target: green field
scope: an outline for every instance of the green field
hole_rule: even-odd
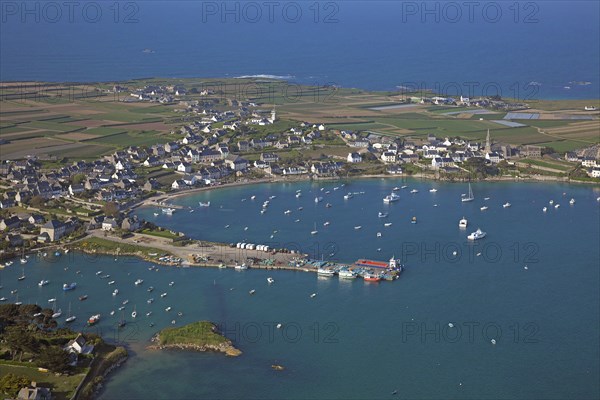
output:
[[[27,363],[13,363],[7,364],[0,362],[0,377],[10,373],[20,376],[23,376],[43,387],[50,387],[52,391],[52,398],[59,400],[66,400],[71,398],[77,386],[85,376],[87,370],[73,375],[58,375],[48,372],[40,372],[37,367]]]
[[[227,342],[228,340],[223,336],[217,333],[213,332],[214,325],[208,321],[200,321],[176,328],[165,328],[159,332],[160,341],[160,345],[182,344],[202,346],[205,345],[219,345]]]

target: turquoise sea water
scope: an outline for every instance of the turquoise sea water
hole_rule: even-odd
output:
[[[393,255],[403,258],[406,269],[398,281],[373,284],[319,277],[306,272],[184,268],[164,268],[150,272],[148,263],[133,259],[94,258],[78,254],[34,259],[24,266],[26,281],[16,281],[22,270],[18,262],[2,271],[2,295],[14,300],[9,291],[17,287],[20,301],[46,304],[49,297],[56,297],[65,315],[70,301],[79,327],[90,314],[100,312],[104,318],[92,329],[129,347],[133,356],[109,380],[101,399],[258,398],[390,398],[396,389],[398,398],[439,399],[461,398],[478,399],[589,399],[599,397],[599,251],[600,191],[590,186],[552,184],[474,183],[475,201],[464,205],[459,199],[466,185],[409,180],[357,180],[334,192],[341,182],[260,185],[216,190],[178,199],[174,203],[195,207],[195,213],[179,210],[172,216],[153,216],[154,208],[139,210],[139,215],[195,237],[209,240],[295,243],[304,250],[315,251],[332,242],[323,255],[347,262],[362,257],[385,260]],[[216,322],[245,354],[234,359],[211,353],[145,351],[150,336],[174,319],[177,325],[205,318]],[[128,324],[122,332],[114,329],[120,313],[110,318],[109,311],[117,308],[124,299],[130,299],[125,311]],[[385,207],[381,198],[395,186],[405,185],[399,202]],[[473,248],[465,243],[466,235],[480,226],[489,235]],[[392,226],[385,228],[376,213],[387,209]],[[77,281],[77,290],[63,294],[59,284]],[[263,200],[276,195],[264,216],[258,213]],[[326,220],[332,223],[312,238],[309,231]],[[469,228],[462,232],[457,225],[463,214],[469,221]],[[551,198],[562,207],[541,212]],[[286,371],[276,372],[269,367],[275,363],[286,366]],[[39,289],[38,280],[51,279],[50,285]],[[197,202],[211,200],[211,207],[199,208]],[[351,200],[342,200],[346,192],[357,193]],[[102,279],[95,274],[98,269],[112,278]],[[138,316],[133,322],[130,314],[135,304]],[[90,298],[82,303],[76,297],[85,293]],[[136,278],[145,279],[142,286],[133,285]],[[267,285],[267,276],[275,278],[275,285]],[[113,299],[112,289],[119,288],[120,294]],[[506,200],[513,204],[509,209],[501,206]],[[150,296],[156,299],[151,306],[145,302]],[[315,206],[314,196],[325,198]],[[418,224],[409,223],[412,216],[418,217]],[[294,195],[299,188],[303,194],[298,200]],[[156,289],[150,294],[145,290],[151,285]],[[487,212],[478,208],[488,203]]]

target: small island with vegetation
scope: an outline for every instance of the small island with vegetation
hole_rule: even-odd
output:
[[[234,347],[231,341],[218,332],[216,325],[209,321],[199,321],[177,328],[166,328],[157,333],[152,339],[153,345],[149,346],[149,349],[177,349],[203,351],[211,351],[222,352],[229,356],[235,357],[243,354],[240,350]]]

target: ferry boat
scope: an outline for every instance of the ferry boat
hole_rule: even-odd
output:
[[[357,276],[358,275],[354,272],[350,270],[340,270],[338,274],[340,279],[355,279]]]
[[[398,201],[400,198],[398,195],[393,192],[391,194],[384,197],[383,202],[387,204]]]
[[[63,291],[69,291],[75,289],[77,285],[74,281],[73,283],[69,284],[63,284]]]
[[[461,198],[461,202],[470,202],[474,200],[474,197],[470,183],[469,182],[469,186],[468,195],[464,196]]]
[[[90,317],[87,322],[88,325],[91,326],[97,323],[100,319],[100,314],[95,314]]]
[[[41,287],[49,284],[49,281],[47,280],[41,280],[38,284],[39,287]]]
[[[478,240],[483,238],[486,236],[486,232],[480,231],[482,230],[478,228],[475,232],[473,232],[466,237],[470,240]]]
[[[320,276],[333,276],[335,273],[335,271],[331,269],[323,268],[318,268],[317,273]]]
[[[386,212],[379,212],[378,215],[379,218],[384,218],[388,217],[389,214]]]
[[[511,207],[511,203],[507,202],[508,203],[503,204],[503,208],[507,208]]]
[[[459,222],[459,228],[466,228],[468,224],[468,223],[467,219],[463,216],[463,217]]]
[[[143,282],[143,280],[142,279],[138,279],[133,283],[137,286],[137,285],[141,285]]]

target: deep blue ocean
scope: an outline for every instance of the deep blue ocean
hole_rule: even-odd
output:
[[[57,2],[3,2],[1,11],[0,80],[82,81],[89,82],[148,77],[230,77],[250,75],[270,75],[284,77],[293,82],[321,85],[330,84],[376,90],[404,90],[397,87],[430,88],[451,96],[501,95],[526,100],[545,98],[599,98],[600,54],[599,2],[590,1],[478,2],[337,1],[231,2],[188,1],[76,2],[70,6]]]
[[[462,204],[459,196],[467,190],[466,185],[412,180],[348,180],[344,188],[333,190],[342,182],[273,184],[221,189],[176,199],[174,203],[195,208],[194,214],[181,209],[169,217],[152,207],[139,210],[140,216],[196,238],[228,241],[279,242],[350,263],[361,256],[384,261],[395,255],[407,266],[398,281],[374,283],[320,277],[303,271],[282,271],[160,267],[149,271],[150,263],[133,258],[82,255],[77,253],[40,258],[32,255],[27,265],[15,264],[0,271],[0,297],[45,305],[54,297],[64,314],[58,319],[62,325],[69,309],[78,317],[71,328],[95,331],[108,340],[126,345],[132,357],[108,379],[100,399],[481,399],[492,400],[519,399],[599,399],[600,315],[600,205],[598,188],[586,185],[502,183],[474,183],[475,202]],[[214,321],[244,354],[236,359],[219,354],[146,350],[151,335],[175,321],[175,326],[205,319]],[[399,191],[400,201],[385,207],[382,197],[401,184],[409,187]],[[466,236],[479,227],[489,235],[475,244],[467,244]],[[120,330],[115,327],[121,315],[118,309],[124,300],[129,300],[122,313],[128,325]],[[90,328],[85,326],[86,318],[100,312],[100,323]],[[73,292],[63,292],[60,287],[64,282],[78,282]],[[263,200],[275,195],[265,215],[259,212]],[[377,212],[386,210],[390,227],[385,227]],[[465,215],[469,228],[459,229],[458,220]],[[272,371],[271,364],[282,364],[286,371]],[[346,192],[357,193],[351,200],[342,199]],[[211,201],[210,207],[198,207],[198,201]],[[41,279],[51,280],[48,286],[37,287]],[[82,293],[90,296],[85,302],[77,300]],[[270,286],[265,279],[271,275],[276,281]],[[311,237],[315,222],[320,233]],[[145,281],[140,286],[133,285],[138,277]],[[323,202],[315,203],[314,196],[323,196]],[[409,223],[412,216],[419,218],[417,224]],[[296,199],[296,189],[304,193]],[[24,272],[26,280],[16,280]]]

